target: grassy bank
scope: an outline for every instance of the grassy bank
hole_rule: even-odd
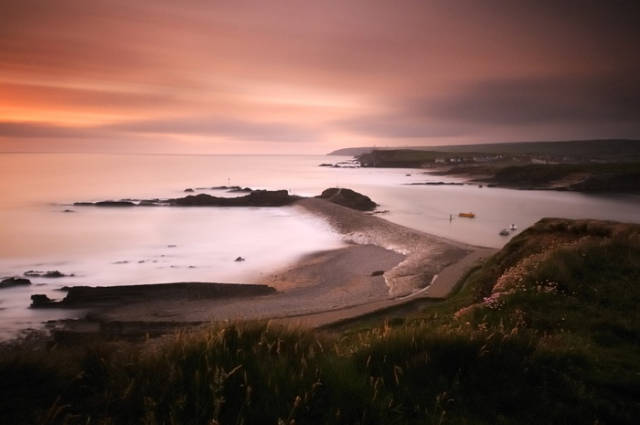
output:
[[[386,320],[369,317],[329,331],[299,331],[272,327],[264,323],[231,325],[140,344],[114,341],[72,346],[35,347],[30,345],[2,350],[0,361],[0,413],[4,423],[58,423],[313,424],[336,423],[385,424],[461,423],[482,424],[509,423],[633,423],[640,413],[640,317],[637,307],[640,297],[640,226],[604,222],[546,219],[516,237],[505,248],[466,277],[458,292],[447,301],[428,303],[385,313]]]
[[[497,167],[492,176],[484,181],[508,187],[525,188],[551,188],[555,187],[563,189],[590,192],[614,191],[627,192],[640,192],[640,163],[614,163],[610,164],[536,164],[519,166]]]
[[[613,156],[589,157],[578,156],[571,158],[560,155],[551,156],[547,154],[529,153],[512,154],[504,153],[490,153],[479,151],[447,152],[403,149],[405,150],[378,150],[358,155],[358,161],[365,167],[378,167],[421,168],[429,169],[430,173],[437,175],[456,175],[474,178],[478,181],[505,187],[524,189],[550,189],[589,192],[640,192],[640,163],[635,154]]]

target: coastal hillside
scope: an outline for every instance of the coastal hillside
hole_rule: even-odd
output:
[[[472,144],[464,145],[415,146],[387,148],[381,147],[364,147],[344,148],[330,152],[328,155],[340,155],[357,156],[369,153],[375,150],[404,150],[461,153],[471,153],[478,152],[490,154],[505,154],[516,155],[527,154],[548,155],[560,157],[564,156],[588,158],[593,157],[612,160],[630,158],[640,159],[640,140],[626,139],[600,139],[596,140],[554,141],[538,141]]]
[[[429,174],[462,176],[469,178],[476,182],[517,189],[558,190],[589,192],[619,192],[636,193],[640,192],[640,143],[636,141],[608,141],[592,142],[568,142],[508,144],[512,147],[503,151],[481,150],[485,147],[496,147],[500,145],[470,145],[476,150],[447,151],[402,149],[388,150],[376,150],[358,155],[357,160],[362,167],[395,168],[424,168]],[[570,153],[569,148],[573,144],[584,147]],[[529,145],[532,149],[526,150]]]
[[[462,423],[469,424],[534,424],[565,423],[632,424],[640,413],[640,244],[640,225],[590,220],[547,219],[543,219],[512,239],[502,250],[467,274],[459,284],[459,290],[446,301],[422,300],[316,331],[288,329],[264,323],[221,325],[160,339],[134,342],[95,340],[69,346],[27,340],[18,346],[3,346],[0,355],[0,415],[6,423],[86,424],[126,423],[227,424],[236,423],[298,424]]]

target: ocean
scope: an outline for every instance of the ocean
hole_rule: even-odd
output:
[[[300,196],[315,196],[328,187],[347,187],[368,195],[389,213],[379,215],[394,222],[430,233],[477,245],[501,247],[510,239],[497,233],[514,223],[521,230],[543,217],[594,218],[640,223],[640,195],[598,195],[545,191],[523,191],[465,185],[419,186],[410,183],[430,181],[460,182],[457,178],[425,175],[423,170],[319,167],[320,163],[345,161],[346,157],[290,155],[128,155],[106,154],[0,154],[0,277],[21,275],[30,270],[41,271],[57,270],[72,277],[56,278],[32,278],[32,286],[0,289],[0,339],[10,338],[25,329],[42,327],[42,321],[80,316],[82,311],[28,309],[31,294],[44,293],[54,298],[63,298],[61,287],[67,285],[111,285],[189,281],[255,283],[307,253],[344,246],[346,242],[322,220],[297,207],[259,208],[182,208],[174,207],[118,208],[73,207],[73,202],[128,198],[163,198],[184,196],[186,188],[235,185],[257,189],[285,189]],[[220,190],[202,189],[204,193],[220,196],[236,196]],[[457,218],[458,212],[476,213],[475,219]],[[233,261],[241,255],[246,261]]]

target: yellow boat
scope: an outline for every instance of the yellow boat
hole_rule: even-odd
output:
[[[460,214],[459,212],[459,217],[470,218],[475,218],[475,214],[471,212],[461,212]]]

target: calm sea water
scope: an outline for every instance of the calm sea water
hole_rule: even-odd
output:
[[[59,287],[70,284],[107,285],[185,281],[234,282],[252,282],[310,252],[342,246],[344,242],[325,222],[296,207],[274,208],[112,208],[73,207],[74,213],[63,212],[72,202],[127,198],[175,197],[184,195],[184,188],[225,185],[236,185],[267,189],[286,189],[303,196],[317,195],[325,188],[335,186],[348,187],[366,194],[391,212],[382,216],[389,220],[431,233],[474,244],[499,247],[508,241],[498,231],[512,223],[523,229],[543,217],[597,218],[640,223],[640,197],[627,195],[594,196],[571,193],[480,188],[474,185],[456,186],[411,186],[407,183],[457,179],[428,176],[418,169],[342,169],[318,167],[321,162],[335,162],[349,158],[314,156],[203,156],[152,155],[44,154],[0,154],[0,276],[20,275],[29,270],[57,270],[75,277],[57,279],[33,278],[31,287],[0,289],[0,339],[12,336],[20,329],[40,327],[41,321],[82,314],[59,310],[28,310],[31,293],[46,293],[55,298],[62,298]],[[476,219],[448,219],[462,210],[476,213]],[[238,256],[246,258],[245,263],[232,261]],[[221,197],[226,193],[208,191]]]

